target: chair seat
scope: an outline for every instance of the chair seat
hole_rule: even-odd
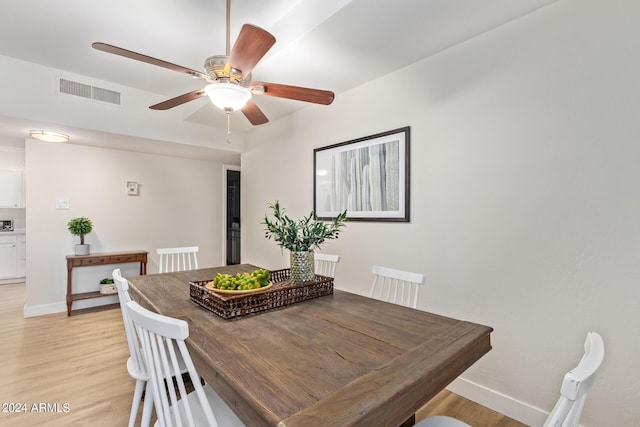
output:
[[[432,416],[422,420],[414,425],[414,427],[471,427],[470,425],[451,417],[445,416]]]
[[[127,369],[129,374],[132,378],[136,380],[147,381],[149,377],[145,369],[139,365],[135,363],[134,359],[130,356],[127,361]],[[178,349],[174,346],[175,350],[177,354],[178,364],[179,368],[182,373],[186,373],[187,369],[186,365],[184,361],[180,355]]]
[[[246,427],[245,425],[225,403],[213,389],[206,384],[203,389],[213,411],[219,427]],[[186,398],[189,403],[194,421],[196,426],[207,426],[206,418],[195,392],[190,392]],[[186,415],[183,410],[182,401],[180,401],[179,406],[183,415],[182,419],[186,419]],[[153,427],[160,426],[157,420]]]
[[[147,381],[148,377],[146,370],[137,365],[131,356],[127,359],[127,369],[129,374],[132,378],[136,380]]]

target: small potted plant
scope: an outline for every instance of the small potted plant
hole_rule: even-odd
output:
[[[75,255],[88,255],[90,252],[90,245],[84,243],[84,236],[92,231],[93,224],[89,218],[83,217],[77,217],[71,219],[67,224],[69,232],[80,237],[80,244],[75,246]]]
[[[117,289],[114,283],[114,279],[106,277],[101,280],[100,281],[100,293],[103,294],[112,294],[117,293]]]
[[[281,209],[278,200],[274,203],[268,206],[273,211],[274,221],[270,220],[266,214],[262,222],[266,227],[265,237],[274,240],[281,248],[290,250],[290,279],[292,283],[301,283],[313,281],[315,277],[314,264],[314,249],[318,248],[327,240],[338,238],[340,230],[345,226],[347,211],[339,213],[330,223],[317,219],[313,210],[308,216],[296,221],[290,219],[285,213],[285,209]]]

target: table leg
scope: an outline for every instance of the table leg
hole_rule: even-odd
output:
[[[72,267],[73,269],[72,263],[68,261],[67,264],[67,292],[66,297],[67,313],[69,317],[71,313],[72,303]]]
[[[400,427],[411,427],[415,425],[415,414],[412,415],[412,416],[399,426]]]

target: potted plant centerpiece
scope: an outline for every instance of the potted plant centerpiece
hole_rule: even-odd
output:
[[[314,249],[319,248],[326,240],[338,238],[339,233],[345,225],[347,211],[339,213],[330,223],[317,219],[313,210],[309,215],[297,221],[290,219],[285,213],[285,208],[281,209],[278,200],[268,206],[273,212],[273,222],[266,214],[262,223],[267,227],[265,237],[272,239],[282,248],[290,250],[290,279],[292,283],[303,283],[313,281],[315,277],[314,264]]]
[[[77,217],[71,219],[67,224],[69,232],[80,237],[80,244],[75,246],[75,255],[88,255],[90,252],[90,245],[84,243],[84,236],[92,231],[93,226],[91,220],[85,217]]]

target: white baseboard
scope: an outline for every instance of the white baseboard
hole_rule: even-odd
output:
[[[25,281],[25,277],[21,277],[17,278],[3,279],[0,280],[0,284],[9,284],[24,283]]]
[[[23,313],[25,318],[65,312],[66,312],[66,303],[60,302],[61,303],[43,304],[45,305],[29,306],[25,305]]]
[[[450,391],[474,402],[498,412],[529,426],[538,427],[543,425],[549,413],[542,410],[503,394],[463,378],[457,378],[446,388]]]
[[[66,313],[67,309],[66,302],[60,302],[58,303],[46,304],[42,305],[30,306],[25,305],[23,313],[25,318],[58,313]],[[118,303],[117,293],[112,296],[104,297],[100,298],[76,301],[73,304],[73,310],[89,308]]]

